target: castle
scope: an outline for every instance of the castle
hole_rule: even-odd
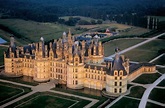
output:
[[[55,40],[47,45],[44,43],[44,39],[42,36],[39,43],[35,43],[31,44],[21,47],[17,47],[14,43],[14,37],[11,37],[10,41],[10,45],[7,51],[4,52],[4,61],[5,69],[4,73],[7,75],[16,76],[24,76],[22,75],[33,77],[34,81],[40,82],[52,80],[57,80],[61,83],[66,84],[67,88],[77,89],[81,89],[85,87],[90,88],[101,90],[104,88],[108,94],[117,96],[127,91],[127,84],[135,78],[142,73],[150,73],[155,72],[155,65],[147,63],[133,64],[129,63],[129,59],[128,59],[121,55],[116,50],[116,55],[112,61],[104,61],[104,48],[102,44],[98,39],[94,39],[90,42],[81,41],[75,41],[74,37],[72,36],[70,30],[67,35],[64,31],[62,38]]]

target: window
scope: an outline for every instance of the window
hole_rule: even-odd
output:
[[[73,86],[74,84],[74,79],[73,81]]]
[[[98,75],[98,80],[100,80],[100,77]]]
[[[75,68],[75,72],[78,72],[77,68],[76,70]]]
[[[78,82],[77,79],[75,83],[77,86]]]
[[[115,80],[117,80],[117,77],[115,77]]]
[[[87,75],[86,73],[86,77],[87,79]]]
[[[115,73],[115,76],[119,75],[118,74],[116,70],[114,73]]]
[[[121,87],[119,90],[120,94],[122,91]]]
[[[115,87],[114,92],[117,93],[117,89]]]
[[[120,86],[122,86],[122,82],[120,82]]]
[[[122,80],[122,77],[120,77],[120,80]]]
[[[116,81],[114,85],[117,86],[117,82]]]

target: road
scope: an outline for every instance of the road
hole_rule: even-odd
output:
[[[156,39],[157,38],[163,35],[165,35],[165,33],[161,33],[163,34],[160,34],[151,38],[147,39],[147,40],[135,45],[123,50],[118,53],[121,54],[122,54],[133,49],[145,44]],[[112,55],[111,55],[107,57],[104,58],[106,59],[110,59],[116,55],[114,54]]]
[[[154,87],[158,85],[164,78],[165,80],[165,74],[164,74],[160,77],[152,84],[146,89],[142,97],[138,108],[145,108],[146,106],[147,101],[150,93]]]

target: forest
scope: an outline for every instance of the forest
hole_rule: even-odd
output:
[[[165,16],[164,9],[165,11],[165,1],[163,0],[0,0],[0,18],[17,18],[27,20],[31,20],[41,22],[56,22],[65,24],[70,26],[74,26],[75,24],[79,19],[70,18],[69,22],[65,22],[65,21],[59,18],[59,17],[64,16],[82,16],[105,20],[115,21],[119,23],[137,26],[144,27],[146,27],[147,17],[148,15],[157,16]],[[80,22],[82,23],[89,24],[91,24],[87,22]],[[97,22],[100,23],[102,22]]]

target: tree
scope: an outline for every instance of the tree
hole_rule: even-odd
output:
[[[102,20],[97,20],[97,24],[102,24]]]

